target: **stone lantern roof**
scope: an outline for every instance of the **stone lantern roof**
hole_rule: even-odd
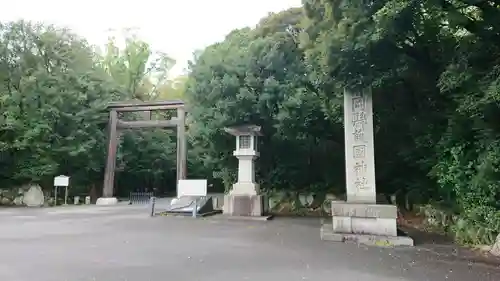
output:
[[[261,131],[261,126],[253,125],[254,124],[250,124],[246,125],[241,125],[228,127],[224,128],[225,132],[234,136],[248,135],[252,135],[261,136],[263,135]]]

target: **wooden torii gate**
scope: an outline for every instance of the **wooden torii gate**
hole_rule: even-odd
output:
[[[186,179],[187,165],[187,147],[185,131],[185,118],[186,114],[183,100],[168,100],[166,101],[144,102],[136,102],[132,103],[118,102],[112,103],[108,105],[109,115],[109,134],[107,156],[105,171],[102,198],[105,200],[101,200],[102,204],[111,204],[107,198],[113,198],[114,188],[114,182],[116,163],[117,146],[119,137],[119,130],[124,129],[161,128],[177,128],[177,182],[181,179]],[[165,111],[167,110],[177,110],[177,115],[167,120],[151,120],[152,111]],[[128,121],[120,120],[118,114],[122,112],[141,112],[144,120],[138,121]]]

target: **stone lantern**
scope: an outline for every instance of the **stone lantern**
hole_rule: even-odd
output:
[[[225,128],[226,132],[236,137],[236,147],[233,154],[238,160],[238,167],[237,182],[233,184],[232,190],[228,194],[224,196],[224,202],[223,213],[227,215],[240,216],[262,216],[264,211],[263,205],[263,197],[259,193],[259,186],[255,181],[255,159],[260,156],[258,149],[258,137],[262,135],[260,126],[252,125],[241,126]]]

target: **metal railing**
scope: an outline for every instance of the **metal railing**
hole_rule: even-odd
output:
[[[130,192],[129,197],[129,204],[139,204],[146,205],[150,203],[151,199],[154,195],[153,196],[153,192]]]

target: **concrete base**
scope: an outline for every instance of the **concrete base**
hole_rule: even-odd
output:
[[[254,216],[235,216],[220,214],[221,215],[216,215],[211,217],[210,219],[230,220],[234,220],[239,221],[237,220],[246,221],[267,221],[272,219],[273,217],[272,215]]]
[[[329,224],[324,224],[321,228],[320,236],[323,241],[346,242],[352,242],[372,246],[390,247],[401,246],[414,246],[414,242],[412,238],[404,236],[387,236],[381,235],[359,234],[337,233],[333,232],[333,225]]]
[[[224,197],[223,214],[231,216],[247,216],[258,217],[263,216],[264,212],[264,207],[265,205],[263,201],[264,197],[260,195],[225,195]]]
[[[158,216],[171,216],[188,217],[192,217],[192,213],[182,212],[181,212],[162,211],[158,212],[157,212],[153,215]],[[197,214],[197,218],[203,218],[212,217],[220,214],[223,212],[220,210],[214,210],[210,212],[206,212]]]
[[[338,201],[331,201],[332,215],[332,230],[334,233],[355,234],[363,234],[389,236],[397,236],[397,207],[393,205],[362,204],[358,203],[349,203]]]
[[[192,214],[195,204],[196,198],[188,197],[182,197],[180,198],[174,198],[170,203],[170,207],[164,212],[171,213],[181,213]],[[197,209],[197,214],[201,216],[206,213],[211,213],[214,211],[213,204],[212,200],[213,200],[211,196],[205,196],[207,197],[198,198],[196,203]]]
[[[346,242],[348,241],[370,245],[381,246],[413,246],[413,241],[410,237],[398,236],[397,227],[397,207],[393,205],[351,203],[340,201],[331,201],[332,224],[324,224],[321,229],[321,239],[329,241]]]
[[[103,206],[110,205],[114,205],[118,204],[118,199],[114,197],[104,198],[106,197],[101,197],[97,199],[96,204],[97,205]]]

